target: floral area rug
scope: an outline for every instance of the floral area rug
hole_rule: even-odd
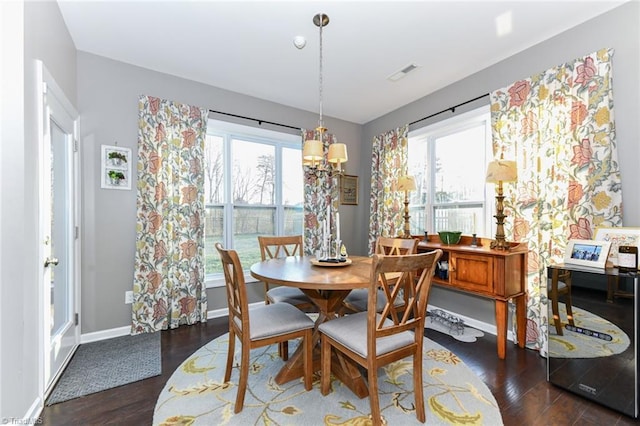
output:
[[[196,351],[175,371],[160,394],[154,412],[153,425],[370,425],[369,398],[359,399],[337,379],[332,378],[332,392],[326,396],[321,395],[319,377],[315,374],[312,391],[306,392],[301,379],[278,385],[273,379],[284,363],[278,356],[277,345],[252,350],[250,371],[243,412],[234,415],[233,411],[237,388],[239,351],[236,351],[236,361],[230,382],[223,383],[225,362],[229,335],[225,334]],[[487,387],[456,355],[425,337],[423,353],[423,380],[427,425],[503,425],[498,405]],[[379,373],[380,407],[388,425],[420,424],[415,415],[411,359],[407,358],[382,368]],[[295,348],[295,342],[290,342],[290,354]]]
[[[562,358],[592,358],[610,356],[622,353],[630,346],[629,336],[622,330],[611,322],[588,311],[572,306],[575,327],[569,327],[567,320],[566,305],[559,302],[558,307],[562,326],[563,336],[558,335],[554,323],[552,309],[549,303],[549,340],[548,345],[549,357]]]

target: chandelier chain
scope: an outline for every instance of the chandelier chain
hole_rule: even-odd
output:
[[[318,124],[320,128],[324,128],[323,121],[323,59],[323,23],[323,19],[324,15],[320,15],[319,36],[319,97],[319,120]]]

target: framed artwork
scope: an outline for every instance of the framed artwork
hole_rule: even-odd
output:
[[[340,203],[347,205],[358,205],[358,177],[351,175],[342,175],[340,179]]]
[[[110,189],[131,190],[131,172],[132,166],[131,149],[114,146],[102,145],[101,154],[101,188]]]
[[[607,241],[585,240],[573,239],[569,241],[565,250],[564,261],[565,264],[572,264],[589,267],[605,268],[607,259],[611,248],[611,243]]]
[[[598,241],[606,241],[611,243],[611,248],[608,260],[612,262],[613,266],[618,266],[618,250],[619,246],[633,246],[640,247],[640,228],[634,227],[596,227],[594,239]]]

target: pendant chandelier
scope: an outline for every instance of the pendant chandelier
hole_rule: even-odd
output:
[[[303,150],[303,166],[312,172],[325,171],[341,174],[342,170],[341,164],[348,160],[347,149],[345,143],[331,143],[329,147],[326,160],[330,166],[328,171],[324,167],[324,134],[328,129],[324,127],[322,106],[323,94],[323,40],[322,38],[323,28],[329,24],[329,17],[323,13],[318,13],[313,18],[314,24],[319,27],[319,117],[318,126],[315,130],[315,135],[316,139],[309,139],[304,141]]]

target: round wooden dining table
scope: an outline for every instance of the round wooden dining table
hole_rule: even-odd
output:
[[[334,319],[342,306],[342,302],[352,289],[368,288],[370,280],[371,258],[367,257],[353,256],[348,257],[350,264],[340,265],[329,263],[318,264],[313,256],[292,256],[270,259],[253,264],[250,269],[252,277],[275,284],[299,288],[308,296],[318,309],[318,317],[313,335],[314,347],[313,367],[314,371],[320,371],[320,335],[317,327],[322,323]],[[352,390],[360,398],[368,396],[368,389],[364,380],[357,367],[348,359],[335,352],[336,362],[332,362],[332,373]],[[302,344],[297,349],[288,360],[275,378],[276,383],[281,384],[303,376]]]

